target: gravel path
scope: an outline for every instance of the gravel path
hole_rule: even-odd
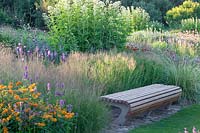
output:
[[[129,130],[133,129],[142,125],[144,125],[149,124],[154,122],[159,121],[164,118],[166,118],[174,114],[181,109],[181,105],[175,104],[176,105],[171,105],[166,108],[160,108],[150,112],[148,112],[139,116],[133,118],[129,118],[124,126],[120,126],[112,123],[105,129],[101,132],[104,133],[128,133]],[[112,109],[113,119],[120,113],[120,110],[116,108],[114,108]]]

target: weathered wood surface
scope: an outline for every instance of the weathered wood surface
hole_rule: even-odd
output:
[[[113,106],[119,107],[121,109],[121,113],[117,120],[116,121],[117,123],[122,124],[124,123],[126,115],[129,112],[137,114],[139,112],[143,112],[152,108],[161,106],[165,104],[169,104],[177,100],[180,96],[182,91],[180,87],[171,85],[155,84],[147,86],[146,86],[121,92],[116,92],[118,93],[111,94],[104,96],[101,97],[102,100],[107,102],[111,104]]]

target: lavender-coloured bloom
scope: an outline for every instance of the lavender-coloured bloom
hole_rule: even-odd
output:
[[[61,83],[61,88],[64,89],[65,85],[64,83]]]
[[[55,58],[57,56],[57,52],[55,50],[54,54]]]
[[[70,104],[68,105],[67,106],[67,112],[70,112],[71,114],[73,106]]]
[[[28,67],[27,64],[24,68],[25,71],[28,71]]]
[[[16,47],[16,53],[19,54],[19,47]]]
[[[28,79],[28,72],[27,71],[23,73],[25,74],[23,75],[24,77],[24,79]]]
[[[35,76],[35,81],[38,81],[39,79],[39,75],[37,73]]]
[[[65,94],[62,92],[56,91],[55,94],[55,96],[63,96]]]
[[[32,78],[28,79],[30,80],[30,83],[34,83],[33,82]]]
[[[23,50],[22,47],[19,47],[19,54],[22,54]]]
[[[63,54],[62,52],[61,59],[64,63],[66,58],[64,53]]]
[[[47,86],[47,90],[50,91],[51,87],[50,83],[48,81]]]
[[[4,80],[0,80],[0,83],[3,84],[4,82]]]
[[[51,59],[55,58],[54,57],[54,53],[51,53],[50,56]]]
[[[60,100],[59,103],[61,108],[64,107],[65,103],[65,101],[64,100]]]
[[[51,53],[49,49],[47,52],[47,56],[50,57],[51,55]]]

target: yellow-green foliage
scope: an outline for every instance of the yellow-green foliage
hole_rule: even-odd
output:
[[[200,32],[200,19],[194,18],[188,18],[190,19],[185,19],[181,21],[181,27],[182,31],[191,31]]]
[[[191,0],[185,0],[187,1],[183,2],[183,4],[173,8],[171,10],[167,11],[165,19],[166,19],[167,23],[171,24],[175,24],[180,23],[182,19],[185,19],[193,17],[198,17],[196,18],[200,17],[200,13],[199,15],[200,9],[200,3],[198,2],[194,2]]]

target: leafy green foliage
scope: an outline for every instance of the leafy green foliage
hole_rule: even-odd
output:
[[[183,4],[173,8],[168,11],[167,11],[165,19],[166,19],[167,23],[173,26],[173,25],[180,24],[182,19],[186,19],[194,17],[195,18],[200,18],[200,13],[199,15],[200,9],[200,3],[198,2],[194,2],[191,0],[186,0]]]
[[[184,31],[189,31],[200,32],[200,19],[195,18],[191,18],[189,19],[185,19],[181,21],[181,30]]]
[[[168,1],[170,0],[164,0],[160,1],[156,0],[149,1],[141,0],[139,1],[133,1],[132,5],[135,7],[140,7],[146,10],[146,12],[148,12],[150,16],[151,20],[155,21],[164,22],[163,19],[164,21],[163,17],[168,9],[170,9],[172,6],[171,2]],[[164,5],[166,6],[163,6]]]
[[[0,20],[0,25],[3,24],[9,24],[13,21],[12,20],[3,10],[0,10],[0,18],[1,22]]]
[[[129,16],[128,14],[128,17],[131,21],[131,28],[135,31],[146,29],[149,23],[150,17],[149,15],[144,9],[140,8],[135,8],[131,7],[131,12]]]
[[[58,0],[51,0],[47,2],[47,0],[22,0],[24,1],[18,0],[0,0],[0,6],[3,12],[4,12],[10,17],[12,21],[10,23],[14,26],[21,26],[25,24],[31,24],[29,25],[33,27],[37,27],[41,28],[45,26],[44,23],[43,16],[42,18],[42,13],[46,11],[47,6],[52,4],[56,2]]]
[[[50,38],[51,46],[58,51],[96,51],[97,49],[106,50],[115,47],[122,47],[126,40],[127,35],[133,30],[137,30],[145,28],[147,22],[148,24],[149,17],[147,13],[143,10],[138,8],[138,9],[130,11],[130,9],[127,9],[121,6],[119,2],[111,3],[105,3],[98,0],[94,2],[90,0],[84,1],[79,1],[75,0],[71,3],[67,0],[61,0],[56,4],[54,9],[53,7],[49,8],[49,14],[47,20],[48,26],[50,30]]]

